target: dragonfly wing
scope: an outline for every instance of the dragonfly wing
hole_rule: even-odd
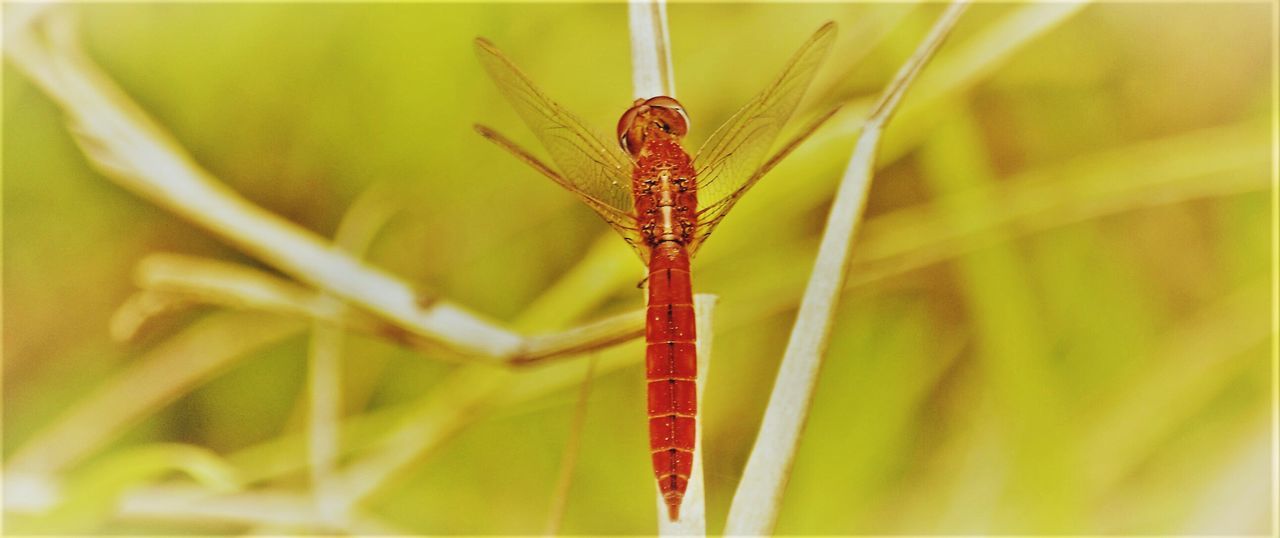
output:
[[[568,180],[530,153],[499,133],[483,125],[475,125],[477,132],[562,187],[578,195],[581,200],[594,210],[629,243],[644,262],[648,264],[648,250],[641,247],[645,244],[637,226],[634,216],[598,199],[591,194],[583,191],[574,183]]]
[[[585,123],[543,94],[524,73],[490,42],[481,38],[476,40],[476,48],[478,57],[503,94],[545,147],[559,170],[562,181],[557,182],[581,197],[599,213],[602,204],[624,215],[632,215],[634,204],[631,186],[632,161],[616,143],[610,143],[586,127]],[[612,223],[611,215],[601,214]]]
[[[768,158],[768,152],[785,124],[794,112],[836,36],[836,24],[828,21],[796,52],[778,77],[713,133],[696,157],[694,163],[698,178],[697,192],[699,201],[698,232],[690,246],[691,253],[696,250],[738,199],[809,132],[803,133],[773,158]]]

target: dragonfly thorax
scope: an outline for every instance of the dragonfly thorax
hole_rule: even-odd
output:
[[[695,174],[690,157],[676,141],[670,138],[648,139],[637,156],[633,173],[633,191],[638,229],[645,243],[653,247],[668,240],[688,245],[696,233],[697,217],[697,204]]]

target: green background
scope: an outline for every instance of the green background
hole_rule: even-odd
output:
[[[973,6],[891,123],[829,351],[781,511],[778,533],[1264,533],[1271,523],[1270,236],[1272,4],[1090,4],[1041,36],[1016,44],[1022,5]],[[606,133],[632,99],[625,4],[104,4],[76,6],[89,54],[208,170],[246,198],[324,236],[332,236],[347,207],[370,187],[391,195],[399,211],[371,247],[368,259],[428,292],[537,333],[641,307],[643,266],[586,206],[476,135],[471,124],[481,121],[542,152],[476,62],[471,39],[484,35],[501,48],[550,95]],[[840,23],[840,36],[799,113],[802,117],[844,100],[856,104],[746,196],[694,262],[695,291],[720,295],[703,417],[709,529],[718,533],[756,432],[834,190],[852,148],[858,116],[942,11],[938,4],[677,4],[669,7],[677,94],[691,115],[693,147],[769,81],[796,47],[826,19]],[[209,234],[123,190],[92,170],[69,136],[55,106],[7,62],[4,68],[4,457],[63,422],[80,401],[214,308],[169,317],[138,343],[113,343],[106,330],[112,312],[135,291],[133,268],[149,252],[177,252],[257,265]],[[403,533],[527,534],[543,531],[584,365],[578,357],[560,367],[558,384],[532,369],[464,416],[462,426],[361,506]],[[113,436],[110,442],[60,475],[71,482],[119,465],[143,445],[164,441],[206,446],[247,476],[261,476],[274,460],[305,460],[301,445],[263,457],[262,444],[303,430],[307,338],[299,332],[254,351]],[[648,534],[657,528],[647,449],[640,344],[632,342],[597,354],[608,364],[594,383],[562,532]],[[349,418],[395,413],[437,395],[458,366],[359,335],[344,346],[344,407]],[[246,524],[115,519],[108,507],[61,518],[6,512],[8,532],[241,532]],[[300,470],[256,480],[246,488],[304,492],[307,473]],[[117,487],[87,487],[78,493],[91,505],[111,507]],[[371,438],[390,432],[394,423],[373,421],[353,436]],[[601,265],[582,279],[564,280],[583,257]],[[274,532],[312,532],[307,526],[282,526]],[[964,67],[973,75],[950,86]]]

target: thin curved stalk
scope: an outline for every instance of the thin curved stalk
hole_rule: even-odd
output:
[[[828,218],[813,271],[805,291],[763,422],[732,503],[725,532],[732,535],[751,535],[770,534],[776,524],[783,491],[787,482],[829,337],[832,320],[847,275],[854,237],[863,212],[873,173],[876,154],[884,128],[916,76],[940,46],[967,6],[967,2],[959,1],[950,5],[915,52],[886,88],[863,128]]]

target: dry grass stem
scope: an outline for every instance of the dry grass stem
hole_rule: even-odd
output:
[[[434,357],[456,361],[488,359],[450,353],[437,342],[406,331],[399,326],[361,310],[346,308],[342,302],[323,293],[258,269],[229,262],[173,253],[154,253],[143,258],[135,271],[137,284],[144,289],[126,301],[113,316],[112,333],[117,340],[128,340],[150,319],[193,304],[205,304],[237,309],[260,311],[322,322],[345,330],[389,340],[400,345],[420,350]]]
[[[345,308],[343,304],[318,292],[256,269],[233,263],[176,254],[151,254],[138,265],[137,279],[144,292],[129,302],[140,301],[147,292],[156,292],[169,301],[202,303],[263,311],[315,320],[356,332],[389,340],[395,343],[427,352],[433,357],[456,362],[473,362],[498,365],[528,366],[604,348],[636,338],[643,334],[643,310],[631,311],[554,333],[522,336],[522,343],[505,356],[477,356],[449,353],[435,342],[407,332],[361,310]],[[133,310],[142,308],[147,313],[166,312],[170,309],[126,303],[119,315],[122,335],[131,333],[140,315]]]
[[[828,340],[832,318],[848,270],[852,244],[863,210],[883,129],[918,73],[941,45],[967,6],[967,2],[955,2],[948,7],[928,35],[886,88],[864,126],[830,212],[813,271],[802,299],[799,311],[761,427],[730,509],[725,534],[770,534],[775,526],[783,493],[792,464]]]
[[[643,336],[644,326],[644,310],[634,310],[552,334],[531,336],[526,339],[526,344],[509,361],[515,365],[541,364],[547,359],[598,350]]]
[[[306,319],[322,320],[332,324],[370,332],[376,331],[371,320],[345,313],[339,302],[311,289],[258,269],[230,262],[172,253],[154,253],[146,256],[139,262],[135,271],[136,284],[144,290],[182,298],[189,302],[222,306],[236,309],[257,310]]]

